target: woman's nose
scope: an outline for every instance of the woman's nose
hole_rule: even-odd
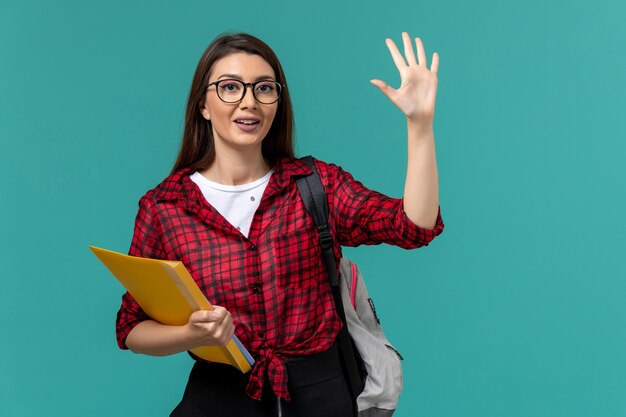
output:
[[[249,85],[244,86],[245,89],[244,94],[240,102],[240,106],[243,108],[256,107],[257,103],[255,96],[254,98],[253,90],[253,86]]]

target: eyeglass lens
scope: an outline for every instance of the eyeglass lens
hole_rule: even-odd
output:
[[[245,85],[243,82],[236,80],[222,80],[216,85],[219,98],[228,103],[232,103],[240,101],[243,97],[246,90]],[[280,86],[278,83],[271,81],[259,81],[251,85],[254,97],[261,103],[266,104],[270,104],[276,102],[280,94]]]

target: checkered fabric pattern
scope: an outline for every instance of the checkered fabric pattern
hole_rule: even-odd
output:
[[[252,222],[247,239],[208,203],[195,183],[190,180],[190,169],[184,169],[173,174],[141,198],[129,254],[135,256],[182,261],[210,303],[228,308],[236,326],[236,334],[256,360],[250,376],[247,392],[252,398],[260,399],[266,374],[273,390],[280,397],[289,401],[286,369],[283,361],[287,358],[320,353],[330,348],[342,326],[336,311],[322,258],[318,233],[300,198],[294,177],[311,174],[311,170],[304,162],[293,158],[284,158],[278,161]],[[444,226],[440,214],[433,231],[417,227],[405,214],[402,201],[368,189],[337,165],[313,159],[328,195],[330,228],[335,241],[334,251],[338,266],[343,246],[371,245],[385,243],[409,249],[426,245],[442,232]],[[124,350],[126,337],[135,325],[148,318],[130,295],[125,293],[117,316],[116,329],[118,345]]]

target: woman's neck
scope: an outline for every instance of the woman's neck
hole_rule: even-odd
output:
[[[260,152],[248,153],[229,153],[221,152],[216,154],[216,157],[209,168],[201,172],[202,175],[211,181],[226,185],[238,185],[252,182],[262,177],[268,173],[271,168],[270,164],[265,160]]]

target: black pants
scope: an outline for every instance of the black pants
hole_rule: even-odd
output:
[[[278,399],[271,390],[269,381],[265,381],[262,401],[253,400],[245,392],[249,374],[243,374],[231,366],[197,361],[193,367],[181,402],[172,412],[170,417],[273,417],[281,415],[285,417],[353,417],[354,405],[342,369],[336,345],[327,351],[319,354],[286,360],[289,379],[288,387],[292,400],[288,402]]]

